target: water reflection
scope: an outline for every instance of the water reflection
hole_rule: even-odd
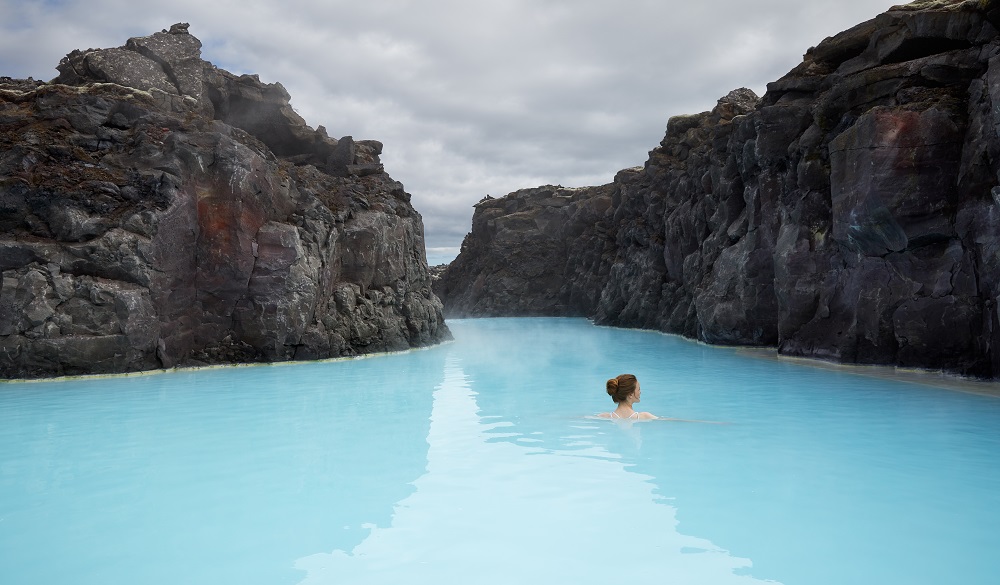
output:
[[[605,583],[613,579],[724,583],[768,578],[788,583],[994,583],[1000,514],[1000,400],[917,388],[745,357],[654,334],[593,328],[584,321],[540,319],[451,322],[458,342],[426,351],[347,362],[170,374],[142,379],[77,381],[52,385],[0,386],[0,583],[247,583],[510,582]],[[683,418],[723,420],[732,424],[624,423],[586,418],[612,405],[602,388],[605,379],[624,370],[637,374],[643,385],[642,409]]]
[[[609,457],[652,484],[654,496],[676,508],[677,532],[706,538],[737,556],[753,559],[753,566],[736,572],[791,583],[907,582],[912,583],[948,583],[958,575],[967,583],[993,583],[996,567],[985,543],[1000,544],[993,529],[1000,520],[1000,432],[1000,401],[793,364],[751,359],[734,352],[649,333],[599,329],[566,320],[536,319],[451,324],[483,418],[502,416],[513,424],[488,433],[488,441],[531,446],[546,453]],[[650,422],[623,426],[605,421],[581,421],[579,416],[611,408],[603,389],[605,379],[623,371],[636,373],[644,387],[642,409],[681,418],[725,421],[726,425]]]
[[[501,416],[480,417],[477,398],[459,356],[454,351],[445,365],[444,381],[434,392],[430,430],[427,473],[414,482],[414,493],[395,504],[391,526],[372,527],[370,535],[356,547],[302,557],[294,566],[308,573],[301,585],[344,583],[457,582],[497,583],[530,582],[609,583],[627,576],[688,583],[747,583],[754,579],[739,574],[750,566],[750,560],[734,557],[708,540],[676,532],[676,510],[656,494],[649,476],[627,471],[628,457],[592,440],[601,429],[616,443],[638,449],[643,427],[580,419],[572,424],[578,443],[572,451],[555,451],[531,444],[531,436],[509,433],[512,423]]]
[[[390,526],[392,504],[413,492],[412,481],[426,472],[432,389],[440,383],[444,353],[430,351],[346,362],[192,371],[137,378],[117,378],[0,386],[0,583],[141,583],[146,584],[295,583],[302,575],[290,565],[303,551],[354,547],[369,535],[369,526]]]

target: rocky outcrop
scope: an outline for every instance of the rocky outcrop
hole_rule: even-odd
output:
[[[453,317],[524,315],[583,316],[596,310],[602,272],[599,250],[607,239],[607,223],[604,218],[611,205],[611,186],[580,189],[566,189],[555,185],[518,191],[501,198],[485,198],[476,205],[472,230],[463,243],[461,252],[434,284],[435,291],[442,299],[448,299],[448,314]]]
[[[282,85],[261,83],[256,76],[235,76],[200,59],[201,43],[180,24],[167,31],[132,40],[117,49],[74,51],[59,64],[60,75],[50,83],[0,78],[0,375],[5,378],[135,371],[182,365],[323,358],[428,345],[449,337],[438,299],[432,294],[424,249],[422,221],[401,184],[388,177],[379,162],[380,142],[330,138],[322,127],[312,131],[292,109]]]
[[[729,94],[711,112],[669,119],[666,136],[641,169],[622,171],[611,185],[576,191],[573,197],[597,210],[610,195],[611,204],[595,217],[563,215],[559,227],[535,221],[547,212],[533,191],[522,191],[479,205],[461,253],[437,285],[448,314],[576,314],[590,316],[598,323],[658,329],[714,343],[777,346],[779,353],[851,363],[873,363],[941,369],[984,378],[1000,375],[1000,82],[1000,5],[996,2],[934,0],[900,6],[810,48],[801,64],[771,85],[762,99],[743,89]],[[532,274],[521,272],[522,258],[532,258]]]

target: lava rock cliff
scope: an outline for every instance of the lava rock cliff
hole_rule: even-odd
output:
[[[291,108],[289,95],[280,84],[265,84],[253,75],[236,76],[201,59],[201,42],[182,23],[160,33],[130,40],[121,48],[73,51],[58,65],[59,76],[50,83],[0,78],[0,378],[137,371],[186,365],[326,358],[428,345],[450,337],[439,300],[432,294],[425,254],[422,221],[401,185],[386,174],[379,161],[380,142],[330,138],[322,126],[313,131]]]
[[[732,92],[707,113],[670,118],[665,137],[642,167],[621,171],[610,185],[572,190],[546,186],[480,202],[460,254],[435,285],[449,316],[550,314],[588,316],[600,324],[657,329],[717,344],[776,346],[780,354],[867,364],[889,364],[937,369],[986,378],[1000,376],[1000,2],[980,0],[926,0],[896,7],[810,48],[801,64],[769,86],[761,99],[746,88]]]

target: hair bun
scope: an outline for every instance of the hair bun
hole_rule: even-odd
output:
[[[637,386],[637,381],[635,376],[631,374],[623,374],[607,380],[606,387],[607,392],[612,398],[614,402],[619,403],[627,399],[635,390]]]

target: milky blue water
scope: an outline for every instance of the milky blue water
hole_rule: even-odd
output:
[[[1000,576],[1000,399],[763,359],[655,333],[597,328],[582,320],[507,319],[451,321],[456,342],[426,350],[349,361],[176,372],[151,376],[0,385],[0,584],[591,583],[750,583],[769,581],[791,584],[996,584]],[[633,423],[587,418],[614,406],[602,388],[608,376],[634,372],[642,382],[642,409],[661,415],[726,423],[654,421]]]

